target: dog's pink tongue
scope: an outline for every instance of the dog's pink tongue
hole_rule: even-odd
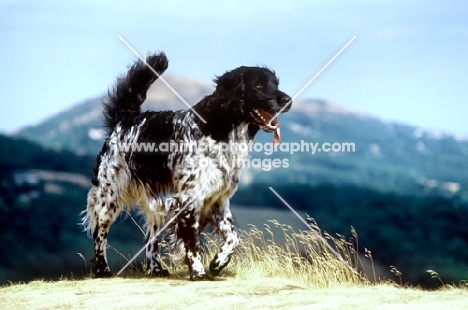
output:
[[[273,144],[276,145],[278,145],[280,141],[280,125],[278,120],[274,115],[263,110],[259,110],[259,111],[265,119],[269,119],[271,123],[271,125],[276,126],[276,128],[274,134]]]
[[[277,126],[277,127],[274,133],[273,145],[278,145],[280,142],[280,127],[279,122]]]

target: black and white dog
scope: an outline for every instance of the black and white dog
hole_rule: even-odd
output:
[[[123,209],[138,206],[146,221],[147,238],[146,249],[147,266],[153,276],[168,276],[168,271],[163,269],[158,254],[158,241],[156,237],[160,229],[181,210],[179,215],[167,228],[174,257],[184,259],[189,268],[191,280],[208,279],[201,260],[199,236],[207,224],[211,224],[224,241],[222,246],[209,265],[211,275],[216,276],[227,265],[239,239],[229,206],[229,200],[238,186],[240,170],[239,162],[247,159],[249,151],[244,148],[225,148],[226,143],[249,143],[260,129],[274,133],[274,141],[279,142],[279,123],[274,117],[276,113],[288,110],[292,99],[278,88],[279,81],[273,72],[266,68],[245,66],[229,71],[215,79],[217,85],[214,93],[204,98],[191,109],[185,111],[141,112],[140,107],[144,103],[149,86],[168,68],[168,61],[164,52],[147,56],[146,63],[140,60],[130,67],[126,75],[119,78],[104,104],[104,113],[108,130],[108,136],[97,159],[93,184],[88,196],[83,223],[94,239],[95,269],[96,276],[107,276],[111,275],[106,256],[107,235],[110,227]],[[156,152],[143,152],[127,147],[132,144],[174,142],[195,142],[205,146],[188,151]],[[147,65],[151,66],[159,75],[154,73]]]

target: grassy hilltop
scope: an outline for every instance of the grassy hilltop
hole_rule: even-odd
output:
[[[309,231],[294,231],[288,226],[274,222],[266,227],[267,236],[260,230],[253,226],[249,232],[243,232],[243,240],[237,254],[227,269],[215,281],[195,282],[188,281],[188,273],[185,267],[176,267],[165,261],[172,274],[170,279],[160,279],[146,278],[143,268],[133,264],[121,277],[106,279],[93,279],[89,276],[83,280],[72,280],[64,278],[54,282],[38,280],[23,284],[13,284],[0,288],[0,301],[3,309],[138,309],[143,308],[166,309],[296,309],[408,309],[462,309],[468,302],[468,288],[462,284],[456,286],[446,285],[435,291],[425,291],[421,289],[405,287],[398,281],[376,279],[373,273],[371,252],[367,251],[365,255],[370,262],[370,277],[362,268],[362,261],[351,244],[345,240],[332,238],[328,235],[318,235]],[[207,234],[205,252],[210,258],[217,247],[217,242]],[[323,236],[333,243],[343,260],[342,260],[324,246]],[[439,277],[435,272],[431,272],[433,277]],[[281,240],[281,247],[274,240]],[[276,236],[274,231],[281,234]]]

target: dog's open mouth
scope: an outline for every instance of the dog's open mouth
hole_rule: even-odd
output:
[[[253,123],[261,128],[266,132],[274,132],[274,138],[273,142],[276,146],[280,141],[280,125],[276,117],[272,114],[261,109],[253,109],[250,113],[253,119]]]

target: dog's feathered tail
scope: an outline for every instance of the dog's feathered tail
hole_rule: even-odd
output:
[[[168,60],[164,52],[148,55],[146,59],[146,63],[140,60],[131,66],[125,75],[118,78],[115,86],[109,91],[107,101],[104,102],[104,107],[105,125],[109,131],[112,131],[118,123],[126,119],[135,117],[135,115],[140,113],[140,108],[146,98],[146,94],[149,88],[167,68],[168,66]],[[149,66],[153,67],[154,71],[147,67]]]

